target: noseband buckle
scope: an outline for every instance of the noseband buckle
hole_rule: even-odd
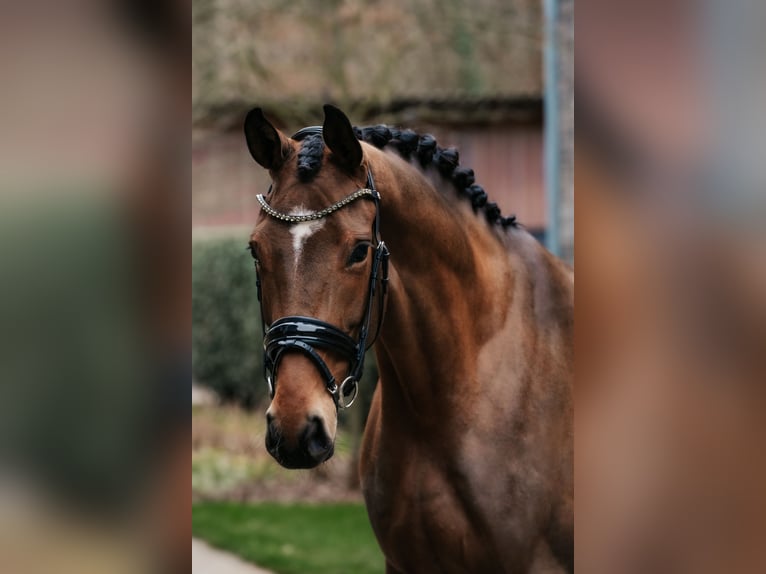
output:
[[[339,409],[345,409],[350,407],[356,400],[359,390],[358,380],[352,376],[348,376],[342,383],[338,389],[336,399]]]

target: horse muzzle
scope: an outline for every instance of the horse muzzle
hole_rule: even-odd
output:
[[[296,444],[292,446],[285,440],[281,431],[275,423],[274,419],[271,415],[267,415],[268,424],[266,438],[266,449],[281,466],[290,469],[308,469],[313,468],[332,457],[334,450],[334,443],[327,433],[321,419],[315,416],[310,418],[300,433]]]

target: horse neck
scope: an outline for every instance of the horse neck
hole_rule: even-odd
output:
[[[469,202],[457,198],[452,185],[388,154],[373,165],[382,196],[381,225],[383,236],[391,251],[391,275],[387,312],[376,351],[381,379],[384,410],[411,415],[419,421],[437,420],[464,403],[466,388],[475,377],[479,353],[483,345],[502,329],[512,307],[524,308],[524,292],[511,299],[514,282],[527,273],[525,258],[510,254],[501,230],[490,225],[472,211]],[[534,244],[532,237],[521,231],[511,231],[523,234]]]

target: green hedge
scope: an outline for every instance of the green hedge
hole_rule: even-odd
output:
[[[213,389],[224,402],[234,402],[250,408],[269,398],[262,370],[262,334],[256,292],[256,279],[250,254],[245,249],[246,241],[238,237],[192,240],[192,307],[193,319],[192,342],[193,379]],[[366,416],[377,378],[374,353],[368,352],[360,392],[359,404]]]
[[[210,387],[226,402],[235,402],[250,408],[268,397],[267,387],[262,375],[262,341],[258,302],[256,296],[256,282],[251,255],[245,250],[246,238],[218,238],[192,241],[192,310],[193,318],[192,341],[192,367],[195,380]]]

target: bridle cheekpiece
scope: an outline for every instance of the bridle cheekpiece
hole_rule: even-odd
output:
[[[380,332],[385,310],[385,300],[387,292],[389,250],[381,239],[379,230],[380,196],[376,188],[372,174],[368,166],[366,187],[356,191],[328,207],[308,215],[291,215],[280,212],[272,208],[263,195],[258,195],[257,199],[264,212],[271,217],[288,224],[294,224],[318,220],[327,217],[358,199],[369,198],[375,202],[375,215],[372,231],[373,245],[375,252],[370,274],[366,306],[357,340],[337,327],[316,318],[301,316],[288,316],[278,319],[268,326],[265,322],[259,266],[256,259],[257,296],[260,306],[263,335],[264,363],[264,373],[272,399],[276,391],[276,377],[279,364],[285,352],[292,351],[302,352],[311,360],[323,377],[326,387],[338,409],[350,407],[358,393],[358,385],[363,372],[365,353],[372,345]],[[350,367],[346,377],[339,386],[329,368],[316,349],[327,350],[348,360]],[[378,318],[375,335],[368,342],[373,303],[378,282],[382,285],[378,302]],[[309,135],[322,134],[322,126],[313,126],[300,130],[291,138],[298,141]]]

